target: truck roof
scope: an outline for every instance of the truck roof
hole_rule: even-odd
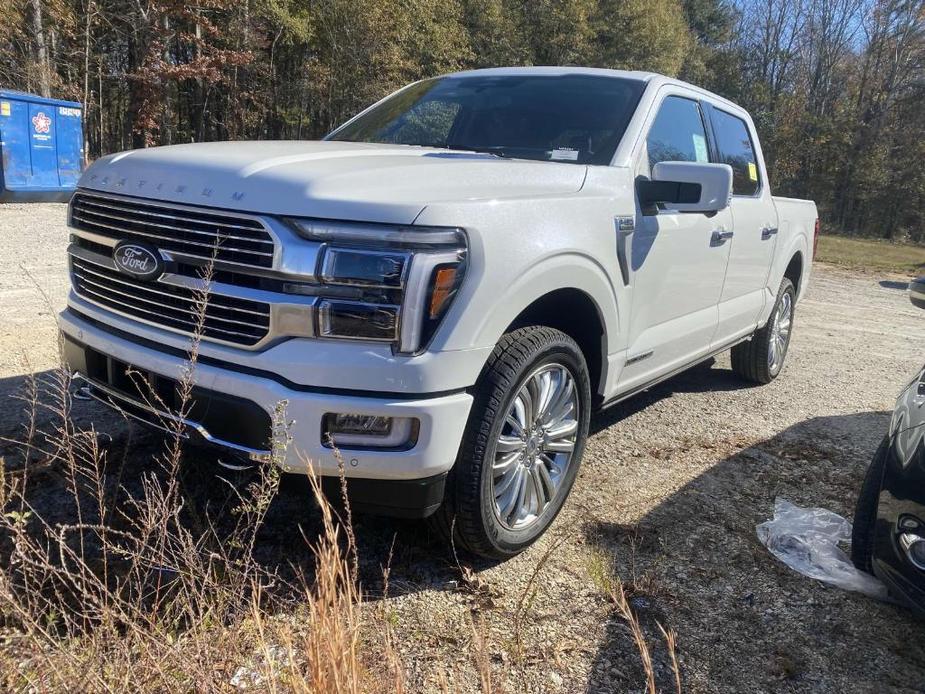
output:
[[[657,73],[640,71],[631,71],[589,67],[569,66],[528,66],[524,67],[506,67],[486,68],[450,73],[443,76],[495,75],[499,76],[523,74],[542,75],[549,76],[571,74],[582,74],[629,79],[644,81],[663,76]]]
[[[601,68],[574,66],[528,66],[526,67],[502,67],[471,70],[445,74],[444,77],[468,76],[473,75],[494,75],[498,76],[511,75],[539,75],[551,76],[573,74],[601,76],[635,80],[648,83],[675,84],[697,91],[704,95],[742,111],[742,107],[715,93],[693,84],[655,72],[622,70]]]

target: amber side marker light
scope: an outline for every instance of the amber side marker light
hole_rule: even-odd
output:
[[[433,290],[431,297],[428,317],[432,320],[439,317],[448,302],[452,297],[456,288],[457,266],[442,267],[435,272]]]

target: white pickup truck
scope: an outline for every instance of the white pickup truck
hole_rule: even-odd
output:
[[[328,479],[339,475],[333,444],[343,454],[352,504],[372,512],[434,518],[435,524],[470,552],[496,557],[512,556],[535,540],[556,517],[576,478],[593,410],[623,399],[731,347],[732,367],[744,379],[766,384],[779,374],[787,352],[796,302],[807,287],[818,224],[813,202],[772,197],[755,127],[746,111],[706,90],[655,74],[578,68],[507,68],[465,72],[417,82],[378,102],[319,141],[205,143],[132,151],[101,158],[86,171],[69,206],[71,294],[60,320],[66,360],[91,394],[134,417],[157,420],[170,408],[196,324],[195,296],[204,288],[203,265],[213,264],[191,407],[185,416],[189,435],[256,460],[270,459],[274,411],[283,402],[293,443],[279,463],[286,472],[305,472],[306,458]],[[146,395],[126,367],[145,375]]]

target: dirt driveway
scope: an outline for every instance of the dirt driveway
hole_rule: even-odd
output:
[[[500,565],[475,565],[476,577],[466,581],[449,553],[418,524],[360,518],[358,530],[366,588],[374,596],[392,537],[396,542],[389,599],[370,603],[387,607],[399,635],[410,682],[418,691],[431,691],[441,672],[462,692],[478,689],[467,651],[473,614],[486,631],[497,688],[507,691],[642,691],[641,668],[629,634],[595,580],[602,562],[623,577],[651,642],[660,686],[670,688],[668,660],[655,622],[675,630],[686,692],[838,692],[925,691],[925,626],[899,608],[828,587],[795,574],[771,557],[756,540],[755,525],[770,517],[775,496],[850,515],[866,464],[883,434],[898,390],[925,359],[925,314],[910,305],[898,278],[849,273],[830,267],[816,267],[808,297],[798,307],[793,341],[784,374],[770,386],[749,388],[732,376],[726,354],[593,418],[593,434],[575,490],[563,514],[547,537],[521,556]],[[10,399],[28,370],[45,371],[55,364],[54,308],[62,306],[66,288],[64,207],[59,205],[6,205],[0,211],[0,437],[15,433],[21,403]],[[270,514],[261,549],[264,561],[283,564],[305,553],[302,531],[315,523],[312,510],[295,484],[283,489]],[[124,445],[129,427],[83,402],[76,415],[113,434],[113,448]],[[208,497],[214,468],[198,454],[190,454],[190,486]],[[156,445],[154,437],[135,430],[133,451]],[[57,484],[49,478],[44,500],[53,507]],[[532,584],[536,597],[521,601]]]

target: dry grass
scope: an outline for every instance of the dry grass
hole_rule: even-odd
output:
[[[816,260],[854,269],[879,272],[889,272],[913,276],[925,274],[925,247],[917,245],[893,243],[885,241],[864,239],[833,235],[821,235],[819,239]]]
[[[616,614],[627,626],[639,657],[645,679],[646,694],[657,694],[656,677],[653,661],[651,647],[639,618],[631,605],[630,595],[636,590],[636,581],[634,576],[634,585],[628,586],[613,572],[612,559],[599,549],[593,549],[589,555],[587,570],[593,582],[600,592],[610,600]],[[668,653],[675,691],[680,694],[682,690],[680,667],[677,655],[677,642],[675,633],[670,629],[665,629],[662,624],[656,622],[656,626],[663,639]]]
[[[315,560],[314,575],[279,591],[280,578],[258,563],[254,556],[256,537],[279,484],[275,466],[261,466],[256,479],[237,495],[236,522],[231,531],[219,531],[210,518],[191,524],[176,473],[182,458],[182,430],[172,431],[156,461],[158,469],[143,480],[141,496],[109,494],[106,477],[119,472],[100,447],[96,433],[69,427],[69,376],[62,370],[43,394],[59,393],[53,404],[62,424],[33,449],[42,453],[0,480],[0,502],[5,510],[0,522],[4,558],[0,571],[0,610],[7,641],[0,653],[0,688],[4,691],[215,691],[246,688],[264,691],[333,692],[401,691],[401,667],[389,667],[384,678],[374,665],[379,654],[361,654],[363,629],[378,628],[361,614],[363,596],[354,571],[355,546],[312,475],[312,490],[322,518],[322,532],[306,542]],[[64,526],[41,518],[30,504],[28,476],[37,465],[54,465],[67,479],[68,498],[59,500],[78,521]],[[396,662],[387,639],[383,653],[390,664]]]

